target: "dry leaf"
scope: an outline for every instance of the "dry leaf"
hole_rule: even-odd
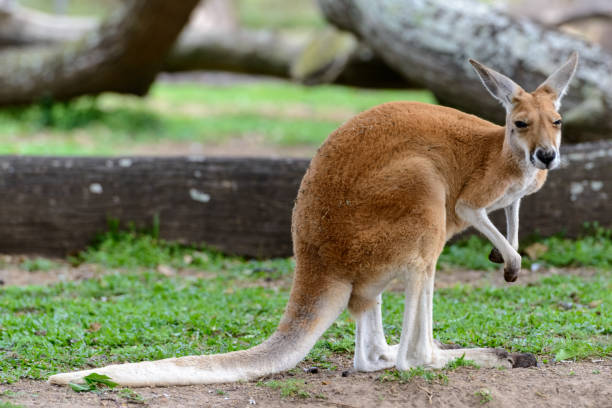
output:
[[[536,259],[549,250],[548,246],[540,243],[535,243],[525,248],[525,252],[528,256],[530,259],[534,260]]]
[[[176,272],[171,266],[161,264],[157,266],[157,271],[161,274],[168,277],[172,276],[176,274]]]
[[[101,324],[97,322],[93,322],[95,323],[91,323],[88,329],[89,332],[96,332],[100,330],[101,326]]]

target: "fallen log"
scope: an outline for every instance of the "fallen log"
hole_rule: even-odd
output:
[[[106,19],[95,30],[88,32],[79,42],[25,50],[12,50],[2,53],[0,60],[0,106],[23,105],[43,101],[65,101],[81,95],[96,95],[103,92],[113,92],[145,95],[160,69],[165,58],[199,0],[190,0],[178,2],[168,2],[161,0],[130,0]]]
[[[0,199],[0,253],[33,253],[64,255],[83,249],[98,233],[106,230],[110,218],[120,220],[124,229],[132,222],[136,228],[150,228],[155,218],[159,219],[160,238],[185,243],[206,243],[228,253],[265,257],[291,255],[290,213],[300,180],[308,164],[308,160],[233,159],[192,157],[180,158],[125,157],[121,158],[66,157],[6,157],[0,157],[0,189],[3,193]]]
[[[413,85],[390,68],[364,45],[358,44],[350,34],[340,34],[330,28],[308,35],[295,37],[270,30],[252,30],[238,28],[225,16],[229,11],[216,11],[228,6],[220,0],[200,2],[192,15],[189,24],[185,27],[169,53],[165,56],[161,70],[167,72],[204,71],[223,71],[280,77],[312,85],[323,83],[333,83],[365,87],[409,88]],[[97,29],[100,22],[93,18],[57,16],[29,9],[16,4],[8,5],[0,1],[0,60],[14,59],[22,55],[37,55],[37,51],[53,45],[76,43]],[[352,46],[339,49],[329,45],[349,36]],[[305,62],[309,70],[299,69]],[[0,63],[0,83],[2,80],[2,67]],[[7,46],[14,46],[6,51],[1,48]],[[0,90],[0,105],[4,102]],[[21,70],[14,70],[16,75],[20,75]],[[80,85],[84,81],[72,81]],[[132,92],[132,88],[128,86],[128,93]],[[321,44],[318,49],[312,45]],[[24,48],[15,49],[16,45]]]
[[[291,211],[300,181],[308,165],[308,159],[249,159],[186,157],[180,158],[131,157],[113,158],[79,157],[42,157],[0,156],[0,253],[34,253],[61,256],[79,251],[88,245],[97,234],[107,229],[109,219],[118,219],[125,229],[130,222],[139,228],[151,228],[155,218],[159,219],[160,238],[188,244],[205,243],[226,253],[257,257],[289,256],[292,252],[290,229]],[[564,164],[560,170],[553,171],[541,192],[523,199],[520,229],[522,238],[534,232],[547,235],[564,232],[569,236],[580,235],[584,222],[597,221],[605,227],[612,228],[612,142],[607,141],[563,147]],[[503,211],[492,215],[497,225],[504,225]]]
[[[352,40],[355,45],[347,49],[330,49],[329,43],[341,35],[330,29],[311,34],[310,38],[294,38],[268,30],[250,30],[246,29],[228,30],[212,30],[204,31],[188,28],[182,33],[177,42],[165,60],[162,68],[163,72],[208,71],[222,71],[279,77],[311,85],[330,83],[362,87],[383,88],[412,88],[413,84],[391,69],[367,47]],[[311,53],[312,45],[323,41],[329,55],[319,50]],[[308,70],[300,69],[302,65],[308,65]]]
[[[481,85],[467,59],[473,58],[510,76],[528,91],[532,91],[573,51],[580,53],[580,64],[568,93],[563,100],[564,136],[566,141],[579,142],[607,139],[612,133],[612,56],[599,47],[557,30],[547,28],[533,21],[516,18],[503,11],[476,0],[455,0],[451,2],[443,0],[317,0],[327,19],[339,28],[352,32],[386,62],[391,68],[395,69],[407,79],[432,91],[441,103],[502,124],[505,118],[503,110]]]

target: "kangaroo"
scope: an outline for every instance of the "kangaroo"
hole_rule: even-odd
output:
[[[503,127],[451,108],[411,102],[392,102],[375,107],[350,119],[330,135],[313,158],[300,186],[292,217],[292,233],[296,267],[290,298],[276,332],[262,344],[246,350],[217,355],[190,356],[146,362],[131,363],[51,376],[49,382],[57,385],[83,381],[83,377],[93,372],[109,375],[118,384],[132,387],[221,383],[252,379],[290,369],[303,359],[318,339],[347,306],[356,321],[354,368],[359,371],[373,371],[394,367],[403,370],[418,366],[441,368],[454,359],[464,356],[483,367],[527,366],[537,364],[534,355],[509,353],[501,349],[474,348],[456,349],[446,348],[432,338],[432,304],[436,262],[447,240],[470,225],[486,236],[496,249],[490,258],[503,262],[506,280],[515,281],[521,265],[521,256],[517,253],[519,204],[522,196],[536,192],[546,180],[548,170],[558,166],[561,134],[560,102],[576,69],[578,57],[576,53],[532,93],[527,92],[509,78],[475,61],[470,61],[485,87],[506,109],[506,123]],[[381,294],[391,280],[400,277],[405,280],[405,308],[399,345],[388,345],[384,337],[381,309]],[[489,220],[487,213],[504,207],[507,220],[507,238],[503,236]]]

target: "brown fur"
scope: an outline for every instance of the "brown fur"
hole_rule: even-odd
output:
[[[449,108],[413,102],[394,102],[375,107],[353,118],[332,133],[316,154],[301,184],[293,214],[293,239],[297,266],[296,281],[324,282],[331,279],[350,283],[354,287],[349,306],[355,314],[367,308],[375,300],[367,294],[369,286],[384,287],[391,277],[391,266],[414,262],[435,263],[445,241],[468,226],[455,213],[455,205],[459,199],[480,208],[489,206],[502,196],[511,185],[523,178],[523,169],[505,141],[505,128],[468,114]],[[539,128],[556,115],[551,94],[539,91],[530,94],[525,92],[516,101],[515,115],[533,123],[529,134],[522,135],[532,146],[538,143]],[[302,297],[316,299],[319,285],[301,285],[306,294]],[[536,192],[545,181],[547,170],[538,170],[537,182],[529,192]]]

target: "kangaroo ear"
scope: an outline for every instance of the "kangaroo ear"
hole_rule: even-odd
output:
[[[507,110],[511,109],[514,96],[518,94],[523,89],[509,78],[502,74],[492,69],[487,67],[475,60],[469,58],[469,61],[476,71],[484,86],[494,98],[498,99]]]
[[[553,91],[556,95],[555,105],[556,109],[559,109],[561,100],[567,91],[568,86],[576,71],[579,59],[577,52],[573,52],[568,60],[542,83],[537,89],[548,88]]]

